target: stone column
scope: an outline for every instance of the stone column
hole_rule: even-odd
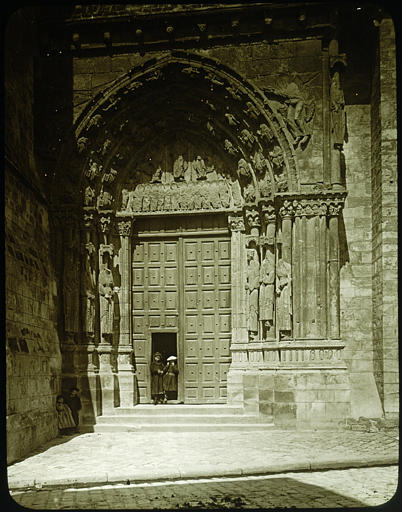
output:
[[[334,190],[341,190],[343,186],[341,173],[341,169],[343,164],[343,145],[346,128],[344,107],[345,103],[343,92],[341,85],[341,74],[346,64],[346,58],[345,54],[339,54],[338,49],[338,40],[332,40],[329,45],[328,51],[329,55],[330,73],[329,95],[330,103],[330,144],[331,150],[330,154],[331,166],[331,185]]]
[[[262,212],[265,228],[265,234],[260,238],[261,256],[260,315],[262,338],[271,341],[276,341],[275,310],[275,245],[276,223],[276,212],[273,203],[268,204],[264,204],[262,208]],[[270,312],[267,312],[262,310],[268,307]]]
[[[342,203],[336,201],[330,203],[328,209],[328,257],[329,255],[328,264],[328,327],[330,339],[340,339],[340,287],[339,264],[339,214],[342,208]]]
[[[279,210],[279,214],[281,219],[281,229],[280,248],[277,255],[276,274],[276,323],[279,340],[292,337],[293,332],[293,328],[292,324],[293,320],[293,297],[292,268],[292,218],[294,214],[293,204],[289,200],[285,200]]]
[[[120,237],[119,265],[121,278],[120,297],[120,322],[119,341],[117,357],[118,375],[120,398],[120,407],[132,407],[137,402],[135,376],[133,364],[132,331],[131,330],[131,259],[131,236],[132,222],[130,218],[129,220],[118,221],[118,229]]]
[[[243,214],[229,216],[228,222],[231,233],[231,298],[232,320],[231,362],[227,376],[227,400],[228,404],[237,405],[243,405],[243,372],[242,368],[247,362],[247,354],[246,345],[248,340],[245,293],[246,267],[246,249],[244,241],[245,233],[245,228]]]
[[[115,406],[115,376],[113,372],[113,367],[111,359],[113,330],[113,321],[105,315],[107,299],[101,298],[100,289],[105,276],[102,275],[105,269],[105,264],[103,263],[104,255],[108,255],[109,259],[109,266],[112,267],[114,251],[113,245],[109,243],[109,232],[111,221],[111,217],[103,212],[103,214],[100,220],[100,235],[104,243],[99,243],[99,269],[98,282],[99,314],[99,322],[100,342],[97,348],[99,359],[99,379],[102,413],[111,409]],[[108,288],[112,288],[111,283],[106,283]],[[108,296],[114,293],[110,290]],[[112,312],[114,306],[110,306]],[[109,268],[110,272],[113,269]]]

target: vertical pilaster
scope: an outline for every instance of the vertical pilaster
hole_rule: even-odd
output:
[[[120,407],[129,407],[135,405],[137,399],[135,391],[135,376],[133,364],[133,355],[131,325],[131,241],[132,219],[118,222],[118,230],[120,238],[119,265],[121,278],[120,297],[120,319],[119,342],[117,356],[118,375],[120,395]]]
[[[231,232],[231,278],[232,282],[231,287],[232,328],[232,343],[247,343],[247,320],[245,308],[245,299],[246,259],[244,239],[244,234],[245,228],[243,215],[229,216],[229,228]]]
[[[293,286],[292,281],[292,221],[294,214],[294,207],[290,200],[285,200],[279,210],[279,214],[281,219],[281,234],[279,250],[277,254],[276,277],[276,285],[277,305],[276,318],[277,330],[279,339],[288,339],[292,337],[293,331],[293,309],[292,290]]]
[[[339,266],[339,214],[343,205],[335,202],[330,204],[328,208],[328,281],[328,317],[329,339],[340,339],[340,289]]]
[[[345,102],[341,82],[341,73],[346,65],[346,58],[345,54],[339,54],[338,49],[338,41],[334,39],[329,44],[330,84],[329,90],[330,108],[330,146],[331,150],[330,154],[331,168],[331,185],[334,190],[339,190],[343,188],[343,180],[341,174],[343,156],[342,152],[346,129],[345,116],[345,110],[344,112]]]

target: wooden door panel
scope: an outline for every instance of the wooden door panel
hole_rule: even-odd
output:
[[[230,289],[230,240],[216,239],[206,239],[189,240],[183,239],[184,276],[185,316],[184,345],[193,348],[185,350],[185,362],[197,357],[198,362],[198,379],[194,378],[195,367],[191,367],[191,378],[187,373],[190,369],[185,363],[184,386],[193,388],[191,392],[185,392],[186,399],[190,402],[205,402],[210,403],[224,400],[226,395],[226,378],[227,368],[230,363],[230,310],[231,306]]]
[[[169,241],[159,240],[135,240],[133,254],[133,288],[132,293],[133,315],[133,341],[135,349],[135,355],[138,383],[140,391],[140,400],[144,402],[150,399],[150,383],[149,366],[151,361],[152,337],[152,330],[162,330],[166,328],[177,328],[179,304],[178,295],[178,240]]]

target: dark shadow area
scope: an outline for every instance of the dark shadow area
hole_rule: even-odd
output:
[[[346,233],[344,221],[343,216],[340,216],[339,219],[339,260],[340,269],[342,269],[344,265],[350,261],[348,246]]]
[[[130,508],[131,510],[146,509],[178,509],[182,510],[201,509],[217,510],[228,509],[279,509],[296,508],[314,509],[371,508],[367,503],[330,490],[323,486],[313,485],[301,482],[295,478],[278,477],[228,481],[223,480],[206,482],[196,481],[178,485],[173,483],[163,483],[150,486],[120,487],[105,489],[90,489],[70,491],[30,491],[22,494],[17,494],[12,497],[21,505],[26,506],[35,501],[42,509],[53,508],[52,499],[56,492],[59,499],[58,508],[79,508],[87,503],[92,503],[92,509],[99,498],[103,501],[98,508],[107,509]],[[360,492],[356,487],[355,492]],[[391,509],[390,505],[385,507]]]
[[[152,355],[156,352],[160,352],[162,356],[162,361],[165,365],[168,357],[173,356],[177,356],[177,337],[176,333],[152,333]]]

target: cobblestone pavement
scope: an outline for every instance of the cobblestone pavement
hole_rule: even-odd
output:
[[[365,468],[312,472],[288,473],[269,476],[255,476],[232,478],[217,478],[126,485],[106,485],[94,488],[41,490],[37,491],[16,491],[11,493],[13,499],[22,506],[40,510],[53,509],[177,509],[212,508],[226,509],[291,507],[306,508],[333,508],[375,506],[384,504],[392,498],[397,489],[398,466]]]
[[[360,463],[354,466],[382,465],[382,458],[394,458],[387,464],[397,464],[398,450],[398,431],[383,432],[333,431],[273,431],[259,432],[212,432],[156,433],[132,432],[103,434],[91,433],[55,439],[27,458],[8,467],[8,481],[10,488],[53,485],[72,485],[76,483],[106,483],[149,481],[149,480],[220,476],[237,476],[249,474],[315,469],[340,469],[353,466],[342,462],[360,459]],[[365,460],[372,461],[364,465]]]

